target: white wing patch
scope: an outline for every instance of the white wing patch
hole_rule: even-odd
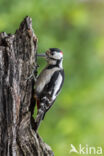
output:
[[[62,82],[62,75],[60,73],[55,83],[54,94],[53,92],[52,100],[55,100],[57,91],[59,90]]]

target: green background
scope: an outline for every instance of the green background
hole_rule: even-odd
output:
[[[104,148],[104,81],[104,2],[100,0],[33,0],[0,0],[0,32],[5,31],[8,33],[14,33],[17,28],[18,28],[20,23],[26,15],[32,16],[33,26],[34,30],[38,38],[38,52],[44,52],[49,48],[56,47],[61,49],[64,54],[64,58],[65,80],[63,88],[55,103],[52,108],[47,114],[39,129],[39,133],[42,137],[45,142],[51,146],[56,156],[68,156],[70,149],[70,144],[72,144],[78,149],[79,144],[91,146],[95,146],[96,148],[100,146]],[[45,66],[45,61],[42,59],[38,59],[38,63],[41,67],[39,71]],[[75,152],[70,155],[75,156]]]

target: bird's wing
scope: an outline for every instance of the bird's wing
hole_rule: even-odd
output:
[[[64,79],[64,72],[65,71],[62,70],[58,71],[54,72],[54,73],[50,81],[44,88],[41,95],[40,96],[41,101],[45,101],[45,102],[47,106],[47,110],[51,107],[56,98],[56,97],[60,90],[62,86]]]
[[[60,90],[62,86],[64,79],[64,71],[62,70],[61,70],[54,72],[54,73],[50,81],[44,88],[42,91],[42,92],[39,98],[40,103],[39,106],[37,116],[35,120],[35,121],[37,125],[37,129],[39,125],[41,120],[43,120],[47,111],[48,111],[54,102],[56,98],[56,97]]]

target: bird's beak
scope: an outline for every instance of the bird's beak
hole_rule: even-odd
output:
[[[46,57],[46,54],[44,53],[40,54],[36,54],[37,57]]]

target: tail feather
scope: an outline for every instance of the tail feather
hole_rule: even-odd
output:
[[[41,121],[42,120],[43,120],[45,112],[44,107],[40,107],[37,113],[37,115],[35,121],[35,131],[37,131],[40,125]],[[44,105],[43,104],[43,106],[44,106]]]
[[[41,120],[43,120],[47,111],[49,110],[53,103],[49,103],[49,99],[45,97],[42,99],[41,98],[41,103],[39,100],[39,103],[37,115],[35,121],[35,131],[37,131],[39,127]]]

